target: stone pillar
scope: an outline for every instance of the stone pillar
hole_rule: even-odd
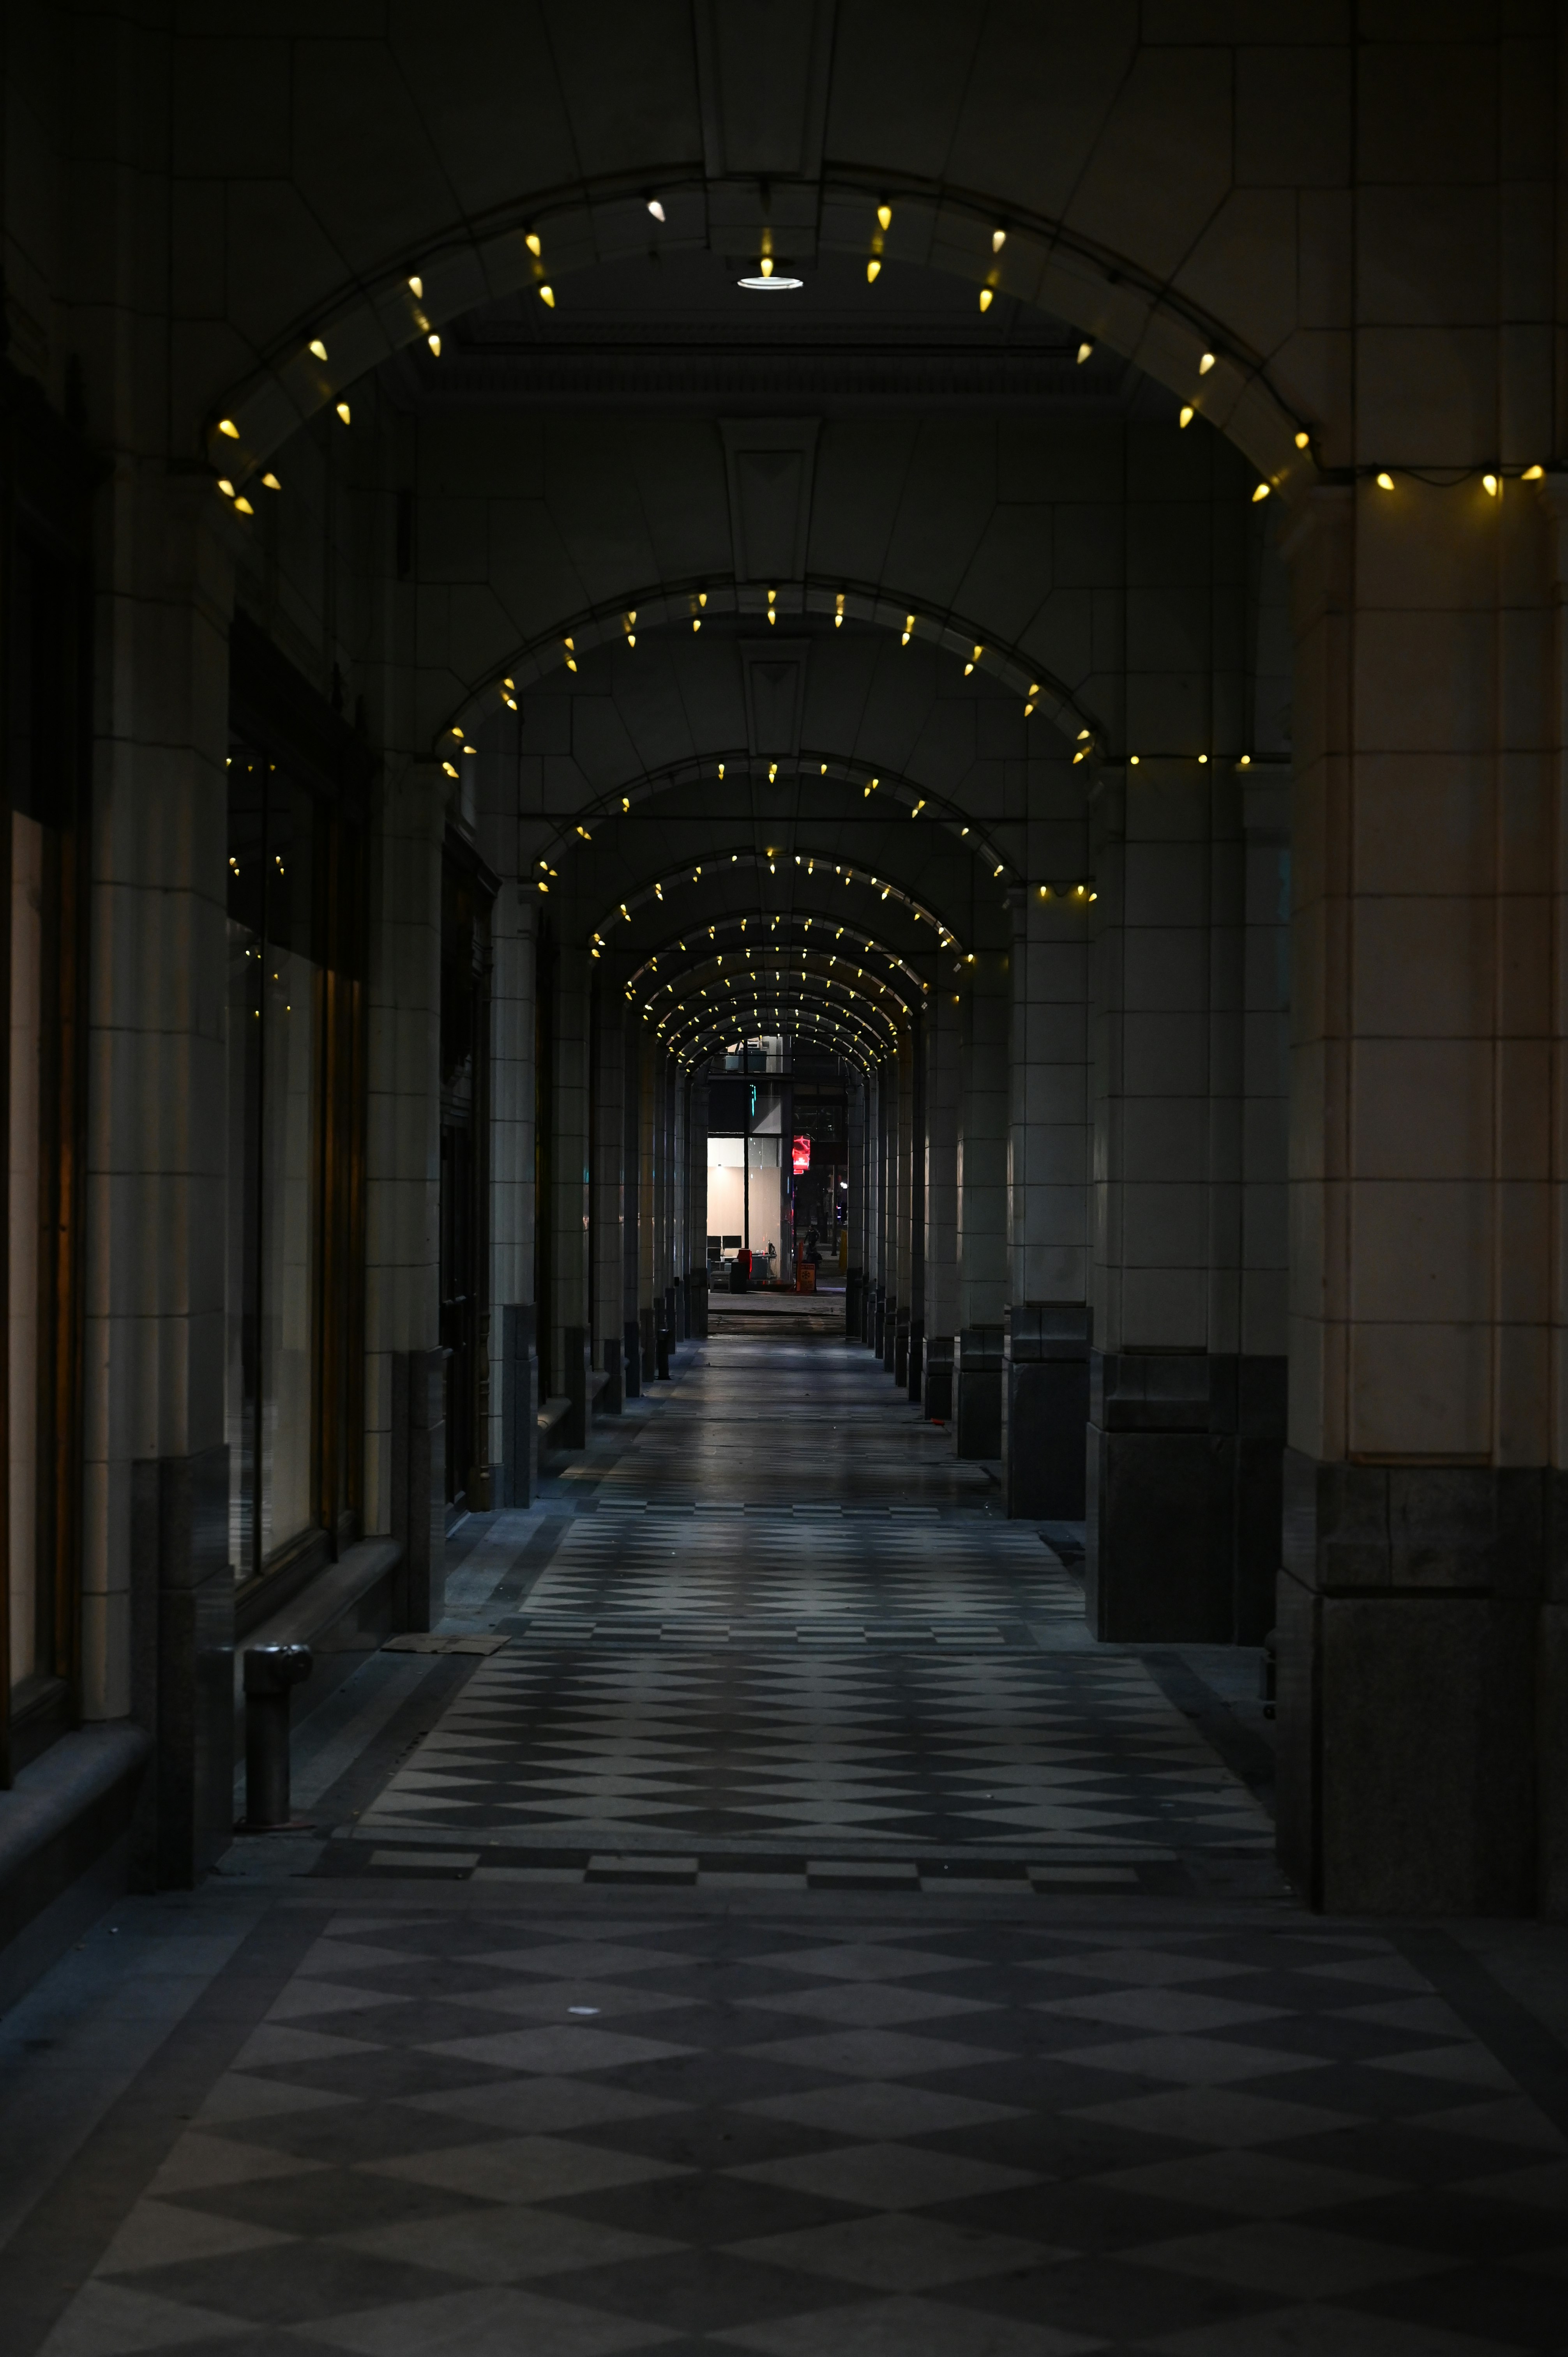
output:
[[[1277,1074],[1254,1129],[1253,1181],[1248,1189],[1246,1075],[1247,857],[1242,820],[1243,770],[1236,765],[1146,759],[1102,783],[1097,801],[1096,871],[1101,924],[1095,950],[1093,1314],[1086,1547],[1086,1604],[1096,1633],[1112,1641],[1256,1639],[1278,1538],[1267,1509],[1283,1436],[1283,1366],[1278,1352],[1243,1352],[1243,1230],[1266,1246],[1267,1135],[1278,1134]],[[1266,1285],[1250,1296],[1251,1340],[1267,1340]],[[1263,1512],[1239,1513],[1244,1467],[1246,1498]]]
[[[388,774],[371,827],[366,1178],[366,1527],[374,1532],[399,1532],[400,1512],[408,1529],[410,1593],[422,1598],[442,1585],[441,1564],[428,1562],[430,1522],[421,1506],[412,1525],[393,1501],[434,1494],[445,1508],[445,1466],[403,1464],[406,1449],[427,1452],[444,1437],[444,1421],[424,1404],[424,1360],[439,1342],[439,1060],[442,846],[446,806],[439,770],[421,763]],[[418,1363],[411,1378],[406,1362],[411,1353]]]
[[[627,1398],[641,1395],[643,1355],[639,1310],[644,1203],[642,1152],[641,1028],[627,1023],[623,1037],[622,1060],[624,1081],[623,1114],[623,1379]]]
[[[896,1275],[897,1308],[888,1370],[900,1388],[907,1388],[913,1310],[913,1188],[915,1107],[915,1043],[910,1024],[901,1027],[896,1066],[897,1136],[894,1153],[897,1194],[893,1238]]]
[[[592,1318],[595,1359],[611,1378],[599,1398],[604,1412],[618,1415],[624,1405],[625,1241],[624,1175],[626,1077],[624,1066],[624,999],[618,987],[596,976],[593,996],[593,1089],[591,1241],[593,1289]]]
[[[538,1368],[533,1301],[535,1192],[534,1053],[536,906],[516,881],[503,881],[492,909],[490,1200],[492,1335],[490,1404],[490,1458],[495,1501],[499,1506],[526,1507],[536,1492]]]
[[[640,1024],[631,1030],[628,1052],[635,1058],[638,1082],[639,1185],[637,1314],[641,1381],[644,1385],[657,1379],[657,1301],[660,1284],[657,1239],[658,1202],[657,1184],[658,1144],[657,1076],[647,1026]]]
[[[85,1244],[81,1709],[90,1721],[138,1715],[154,1737],[157,1853],[144,1863],[164,1883],[193,1884],[231,1838],[233,1579],[230,1560],[223,1392],[227,640],[231,576],[209,488],[193,480],[171,487],[126,468],[105,479],[97,525],[109,561],[98,584],[96,717],[91,834],[90,1099],[83,1207]]]
[[[1013,890],[1011,1081],[1008,1200],[1011,1300],[1015,1313],[1004,1405],[1004,1449],[1009,1512],[1069,1521],[1082,1517],[1088,1404],[1088,983],[1094,910],[1087,885],[1067,893],[1038,884]],[[1015,1469],[1011,1460],[1015,1447],[1027,1461]]]
[[[865,1150],[866,1130],[866,1085],[864,1077],[852,1073],[846,1082],[848,1189],[845,1208],[845,1334],[848,1340],[861,1340],[864,1312],[864,1294],[867,1280],[866,1259],[866,1184]]]
[[[955,1352],[954,1415],[959,1456],[990,1458],[1000,1457],[1003,1318],[1007,1281],[1007,1145],[1010,1095],[1009,1057],[1010,995],[1006,959],[994,952],[977,952],[961,1011],[965,1025],[965,1058],[957,1159],[960,1341]]]
[[[924,1245],[926,1331],[922,1399],[928,1417],[946,1421],[952,1416],[952,1349],[960,1322],[958,1253],[958,1149],[963,1061],[960,994],[938,982],[926,1022]]]
[[[1562,996],[1564,662],[1563,493],[1506,481],[1494,498],[1472,474],[1431,486],[1402,474],[1391,495],[1368,482],[1314,494],[1290,538],[1296,636],[1289,1453],[1279,1615],[1279,1835],[1282,1862],[1312,1902],[1337,1911],[1505,1915],[1563,1900],[1564,1670],[1563,1419]]]
[[[589,1026],[591,1003],[590,962],[581,947],[563,941],[555,952],[552,1194],[553,1222],[552,1274],[550,1371],[563,1395],[575,1399],[583,1350],[591,1349],[590,1320]],[[579,1424],[575,1415],[559,1431],[563,1446],[582,1447],[585,1438],[573,1437]]]
[[[909,1200],[910,1258],[908,1348],[906,1383],[908,1396],[918,1403],[923,1396],[926,1324],[926,1265],[925,1262],[926,1099],[927,1060],[925,1044],[926,1017],[923,1011],[914,1025],[911,1041]]]

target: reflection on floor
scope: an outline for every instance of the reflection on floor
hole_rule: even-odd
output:
[[[523,1514],[472,1522],[456,1539],[450,1626],[507,1634],[489,1660],[384,1654],[369,1661],[301,1742],[300,1785],[322,1837],[240,1846],[201,1894],[127,1902],[0,2030],[0,2304],[7,2357],[355,2352],[365,2357],[572,2357],[730,2349],[814,2357],[1042,2357],[1130,2350],[1205,2357],[1449,2357],[1560,2349],[1568,2251],[1568,2059],[1548,1988],[1564,1945],[1556,1932],[1325,1922],[1300,1913],[1268,1865],[1263,1730],[1238,1674],[1198,1653],[1104,1652],[1086,1642],[1070,1579],[1036,1532],[1001,1523],[983,1476],[956,1463],[864,1352],[828,1343],[722,1340],[685,1355],[676,1377]]]

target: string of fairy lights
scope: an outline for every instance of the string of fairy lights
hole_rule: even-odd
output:
[[[354,425],[349,381],[382,360],[389,346],[421,344],[437,364],[445,350],[438,302],[427,301],[427,276],[445,284],[448,317],[472,307],[474,247],[456,231],[435,253],[358,291],[351,310],[277,350],[239,411],[214,416],[207,434],[217,487],[243,519],[254,516],[252,482],[276,493],[282,482],[258,454],[236,468],[223,445],[244,456],[251,412],[265,423],[258,443],[275,434],[279,411],[267,388],[281,383],[295,414],[328,406],[346,431]],[[980,316],[991,314],[999,296],[1032,307],[1051,262],[1079,244],[1063,221],[1015,212],[1000,214],[983,196],[946,183],[890,185],[873,191],[846,178],[829,179],[822,190],[820,243],[862,255],[867,289],[875,289],[888,263],[972,272]],[[1269,382],[1261,356],[1235,348],[1174,287],[1122,264],[1114,281],[1120,301],[1132,290],[1161,313],[1166,380],[1176,374],[1170,350],[1185,338],[1190,350],[1179,392],[1178,425],[1185,429],[1212,404],[1213,421],[1222,431],[1235,398],[1262,387],[1316,479],[1367,479],[1392,490],[1402,476],[1440,489],[1477,482],[1486,497],[1499,499],[1506,481],[1538,479],[1559,465],[1555,459],[1441,469],[1374,461],[1343,468],[1324,465],[1314,427]],[[671,206],[681,218],[674,243],[704,251],[712,244],[706,187],[696,181],[635,189],[617,178],[591,196],[578,184],[506,232],[487,239],[482,265],[487,286],[510,280],[527,289],[546,314],[558,309],[557,276],[545,256],[546,231],[562,233],[564,267],[575,272],[624,251],[624,209],[639,204],[657,231],[669,229]],[[757,261],[736,282],[745,292],[776,297],[800,291],[806,282],[777,252],[772,229],[762,227]],[[1102,339],[1086,323],[1075,352],[1079,366],[1091,361]],[[1285,486],[1279,472],[1260,475],[1250,496],[1258,503]],[[332,363],[328,336],[349,354],[348,371]],[[1079,259],[1103,274],[1101,259],[1084,245]],[[615,227],[607,243],[597,224]]]

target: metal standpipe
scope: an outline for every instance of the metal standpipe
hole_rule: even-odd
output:
[[[246,1754],[246,1813],[243,1829],[251,1832],[288,1828],[291,1823],[290,1699],[292,1689],[310,1676],[314,1659],[307,1644],[272,1643],[247,1648],[243,1656]]]

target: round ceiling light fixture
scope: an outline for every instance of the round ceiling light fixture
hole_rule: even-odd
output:
[[[798,277],[769,273],[766,274],[742,276],[736,283],[742,290],[756,292],[797,291],[802,288],[804,281]]]

